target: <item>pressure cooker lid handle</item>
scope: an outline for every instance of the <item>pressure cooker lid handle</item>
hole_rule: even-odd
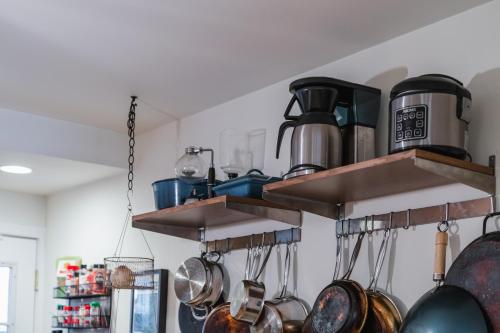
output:
[[[432,74],[426,74],[421,76],[432,77],[434,77],[448,79],[453,81],[462,86],[463,86],[463,83],[457,79],[448,75],[435,73],[430,73]]]

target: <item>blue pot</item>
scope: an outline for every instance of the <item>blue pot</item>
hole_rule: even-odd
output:
[[[247,197],[261,199],[263,186],[267,184],[282,180],[281,178],[275,177],[271,177],[262,175],[248,174],[248,175],[229,180],[219,185],[214,187],[214,191],[217,196],[228,195],[232,196]]]
[[[195,188],[196,192],[200,199],[204,199],[208,197],[207,180],[195,184],[191,184],[184,182],[177,178],[170,178],[158,181],[157,181],[152,184],[154,193],[155,205],[158,210],[172,207],[184,204],[185,200],[190,196]],[[216,184],[221,183],[220,181],[216,181]]]

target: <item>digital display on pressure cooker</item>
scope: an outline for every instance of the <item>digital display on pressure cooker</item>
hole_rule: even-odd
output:
[[[417,106],[412,106],[399,109],[395,111],[395,127],[394,131],[395,135],[395,142],[423,139],[427,137],[427,129],[428,109],[426,105],[419,105]]]

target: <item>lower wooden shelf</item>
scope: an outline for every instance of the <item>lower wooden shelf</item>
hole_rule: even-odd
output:
[[[185,205],[165,209],[134,216],[132,226],[136,228],[165,234],[178,237],[199,241],[200,239],[200,228],[220,226],[262,218],[274,220],[295,226],[301,226],[301,211],[291,209],[278,204],[262,200],[250,198],[227,196],[221,196]]]

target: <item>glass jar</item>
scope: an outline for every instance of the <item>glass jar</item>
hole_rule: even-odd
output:
[[[90,304],[85,304],[84,307],[84,315],[85,317],[89,317],[90,315],[90,311],[91,307]]]
[[[57,320],[58,326],[62,326],[64,324],[65,314],[64,309],[64,305],[58,305],[57,307],[57,311],[56,316],[57,314]]]
[[[88,272],[87,269],[87,265],[83,265],[83,263],[80,267],[79,274],[79,294],[82,295],[86,295],[87,293],[88,286],[87,283],[87,276]]]
[[[99,316],[101,313],[100,303],[98,302],[91,302],[90,305],[90,316]]]

